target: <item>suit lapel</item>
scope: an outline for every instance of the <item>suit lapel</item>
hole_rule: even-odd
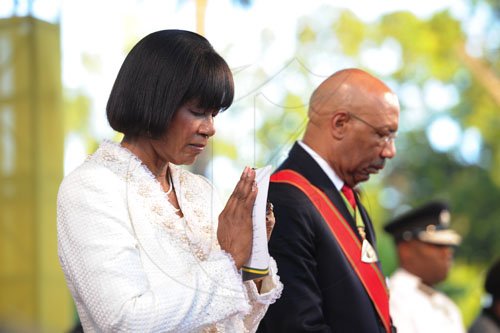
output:
[[[329,199],[337,208],[344,218],[355,232],[356,235],[360,238],[359,234],[357,230],[355,221],[345,205],[340,193],[335,187],[331,180],[313,158],[296,142],[291,149],[288,157],[278,170],[287,169],[291,169],[298,172],[308,179],[310,183],[317,187],[326,194]],[[362,217],[365,224],[367,238],[374,248],[376,248],[376,242],[375,235],[371,221],[364,207],[361,203],[357,194],[356,199]]]
[[[312,184],[317,187],[326,194],[330,201],[337,207],[339,211],[354,230],[356,231],[355,222],[352,216],[349,212],[339,192],[330,179],[317,163],[317,162],[296,142],[290,151],[288,159],[280,166],[278,170],[287,169],[291,169],[301,174]]]

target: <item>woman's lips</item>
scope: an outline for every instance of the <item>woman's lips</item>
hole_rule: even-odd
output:
[[[207,144],[199,144],[193,143],[195,144],[189,144],[189,147],[194,150],[198,152],[201,152],[205,149],[206,145]]]

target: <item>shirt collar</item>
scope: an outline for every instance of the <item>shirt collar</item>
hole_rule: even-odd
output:
[[[408,285],[413,285],[418,286],[418,285],[423,283],[419,277],[409,272],[403,268],[401,268],[401,267],[397,269],[396,272],[399,276],[400,279],[404,279]]]
[[[298,141],[298,143],[316,162],[320,167],[326,174],[332,182],[336,188],[336,189],[340,191],[344,184],[344,183],[338,176],[325,159],[324,159],[310,147],[302,141]]]

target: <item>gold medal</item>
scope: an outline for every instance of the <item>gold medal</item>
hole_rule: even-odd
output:
[[[362,240],[365,240],[366,239],[366,235],[365,231],[364,226],[358,226],[358,228],[357,226],[358,232]]]

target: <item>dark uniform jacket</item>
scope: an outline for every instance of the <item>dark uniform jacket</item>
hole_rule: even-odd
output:
[[[305,194],[292,185],[280,183],[271,183],[269,190],[269,201],[273,203],[276,222],[269,244],[270,255],[277,261],[279,274],[284,286],[283,294],[278,301],[270,306],[257,332],[278,333],[307,332],[373,333],[386,332],[369,297],[362,284],[327,225]],[[296,142],[288,157],[278,170],[291,169],[301,174],[317,187],[323,191],[355,230],[355,222],[348,210],[339,192],[314,159]],[[373,226],[365,210],[359,201],[357,203],[365,224],[367,237],[372,246],[376,248]]]

